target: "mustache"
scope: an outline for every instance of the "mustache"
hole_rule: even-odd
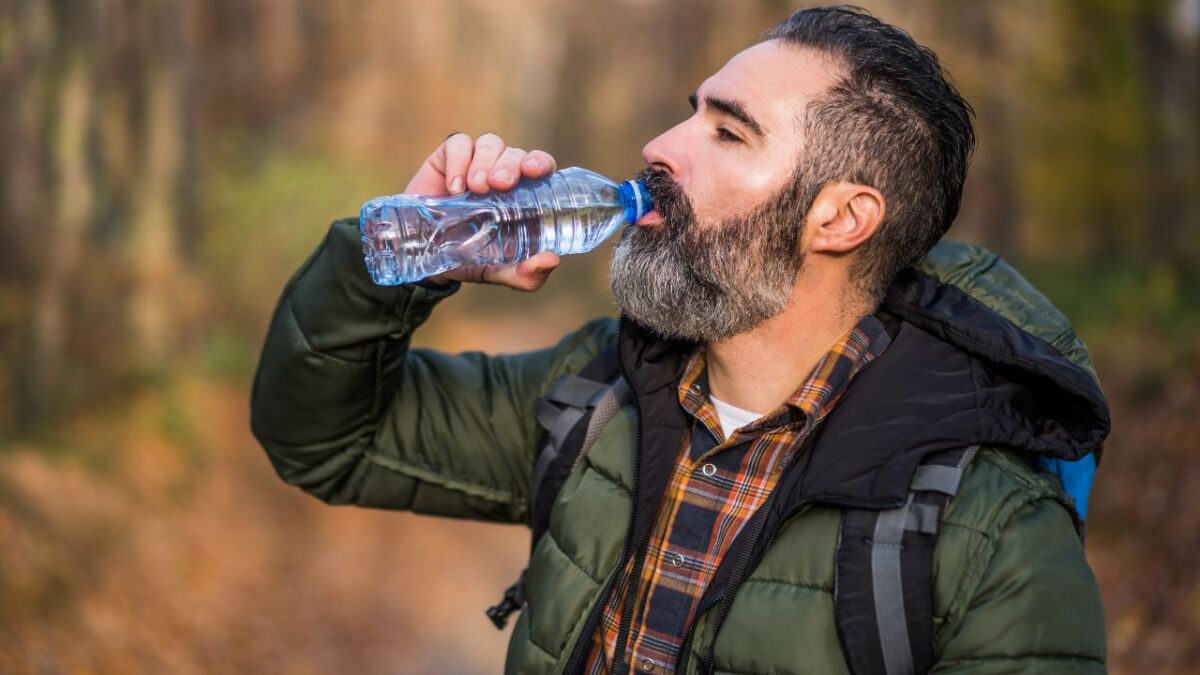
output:
[[[653,201],[655,208],[663,218],[667,235],[672,238],[679,238],[693,218],[693,209],[691,201],[678,183],[666,172],[647,167],[636,175],[636,179],[643,182]]]

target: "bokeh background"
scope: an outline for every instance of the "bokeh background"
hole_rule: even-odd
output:
[[[689,113],[686,96],[708,75],[797,5],[778,1],[322,0],[0,0],[0,673],[497,673],[507,638],[482,615],[523,564],[526,530],[326,506],[280,483],[248,431],[248,388],[269,314],[285,280],[337,217],[353,214],[368,197],[401,190],[424,157],[452,130],[496,131],[517,147],[548,149],[559,161],[623,178],[641,168],[640,146]],[[978,112],[979,147],[952,237],[982,244],[1006,256],[1066,312],[1092,347],[1115,423],[1093,497],[1087,554],[1104,590],[1112,673],[1200,672],[1200,422],[1200,0],[862,1],[936,50]],[[469,287],[439,308],[416,341],[447,350],[519,351],[544,346],[590,317],[614,311],[606,289],[607,250],[567,259],[544,291],[532,296],[493,287]]]

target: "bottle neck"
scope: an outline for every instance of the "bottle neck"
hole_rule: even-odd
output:
[[[633,224],[644,215],[654,208],[652,199],[649,192],[641,181],[635,181],[629,180],[621,184],[618,191],[624,211],[624,217],[628,224]]]

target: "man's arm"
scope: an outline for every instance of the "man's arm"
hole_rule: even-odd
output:
[[[558,263],[557,255],[545,251],[514,265],[468,265],[444,273],[426,283],[384,287],[371,283],[364,264],[356,219],[335,222],[324,241],[288,283],[272,319],[252,393],[252,428],[282,479],[328,501],[459,517],[517,521],[524,518],[537,436],[534,411],[536,398],[559,373],[580,369],[611,338],[615,324],[611,319],[591,322],[552,348],[521,354],[490,357],[480,353],[451,355],[431,350],[408,350],[412,334],[439,301],[454,293],[461,281],[501,284],[522,291],[537,291]],[[556,170],[549,154],[508,147],[493,133],[476,139],[459,132],[450,136],[427,158],[404,192],[429,195],[511,189],[521,177],[538,178]]]
[[[932,673],[943,675],[962,673],[993,675],[1004,673],[1106,673],[1104,620],[1100,594],[1067,511],[1056,500],[1045,498],[1032,501],[1016,511],[997,538],[990,558],[961,619]]]

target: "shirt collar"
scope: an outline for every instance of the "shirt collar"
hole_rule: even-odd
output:
[[[831,350],[824,355],[807,378],[781,406],[746,429],[753,429],[799,424],[814,425],[829,413],[852,379],[870,362],[882,354],[892,340],[880,320],[873,314],[865,317],[835,343]],[[692,352],[678,386],[679,403],[690,413],[695,416],[706,406],[711,406],[705,350],[701,344]]]

